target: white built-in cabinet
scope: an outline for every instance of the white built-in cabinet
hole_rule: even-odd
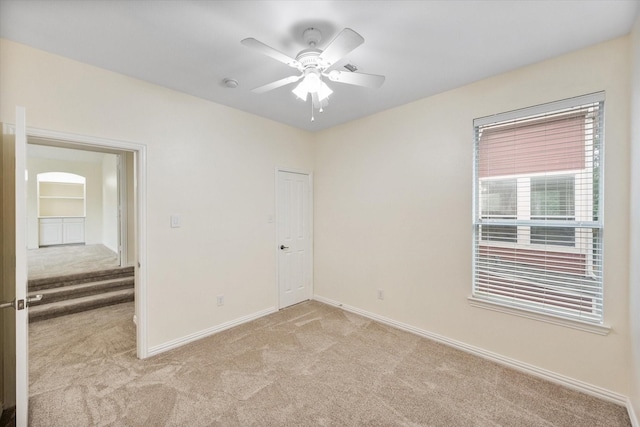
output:
[[[85,218],[39,218],[39,224],[40,232],[39,245],[43,246],[78,243],[84,243],[84,228]]]
[[[84,243],[85,239],[85,182],[68,182],[42,181],[38,180],[38,187],[39,246],[43,246],[78,243]]]

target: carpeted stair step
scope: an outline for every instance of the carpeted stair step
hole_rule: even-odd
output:
[[[134,267],[124,267],[53,277],[29,280],[29,296],[42,295],[42,300],[33,302],[29,309],[29,317],[30,321],[42,320],[116,304],[133,301],[135,292],[134,279],[135,272]]]
[[[33,302],[31,307],[39,305],[49,304],[54,302],[114,291],[134,288],[134,277],[120,278],[80,284],[44,289],[30,292],[28,296],[32,296],[39,294],[43,296],[42,300]]]
[[[127,302],[134,301],[134,288],[129,289],[119,290],[109,292],[61,301],[29,307],[29,320],[32,322],[80,312],[111,305]]]
[[[28,280],[28,286],[29,292],[37,292],[42,290],[88,283],[134,276],[134,267],[130,266],[90,272],[84,273],[79,273],[62,276],[34,279]]]

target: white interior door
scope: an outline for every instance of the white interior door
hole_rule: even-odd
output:
[[[277,183],[278,197],[277,201],[278,247],[278,269],[279,307],[283,308],[310,299],[312,295],[312,236],[311,209],[312,203],[310,179],[309,174],[291,172],[278,170]]]
[[[2,308],[11,312],[3,311],[4,332],[15,331],[15,335],[8,333],[2,336],[4,407],[9,408],[15,404],[16,411],[15,418],[17,427],[26,427],[28,423],[28,312],[27,308],[29,301],[27,295],[26,186],[26,115],[24,107],[16,107],[16,127],[2,125],[2,176],[3,180],[2,203],[2,234],[1,243],[3,247],[2,292]]]
[[[16,317],[16,425],[19,427],[28,425],[28,321],[27,272],[26,209],[26,112],[24,107],[16,107],[15,149],[15,255]]]

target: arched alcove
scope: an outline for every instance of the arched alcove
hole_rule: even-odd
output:
[[[66,172],[46,172],[44,173],[39,173],[37,176],[38,181],[54,182],[67,183],[80,183],[84,184],[86,182],[86,178],[80,175],[75,174]]]

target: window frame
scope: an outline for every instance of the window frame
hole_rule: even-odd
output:
[[[605,317],[604,302],[604,263],[603,252],[604,218],[603,214],[604,198],[604,91],[578,97],[480,118],[474,120],[473,203],[472,292],[468,299],[472,306],[503,312],[605,335],[609,332],[610,328],[604,324]],[[553,245],[553,252],[572,253],[587,253],[585,249],[597,248],[599,252],[599,274],[598,283],[601,308],[599,319],[584,320],[564,313],[551,313],[547,310],[536,310],[536,303],[526,302],[521,305],[503,301],[495,294],[488,297],[478,292],[477,273],[478,252],[481,245],[498,248],[513,248],[514,243],[485,239],[481,230],[482,225],[506,226],[507,221],[493,220],[482,215],[481,182],[516,179],[516,192],[519,192],[518,179],[528,179],[528,197],[530,206],[532,179],[538,176],[574,176],[574,221],[558,219],[574,228],[576,235],[573,245]],[[581,174],[593,174],[593,170],[586,168],[582,170],[562,170],[553,172],[501,175],[490,177],[480,177],[478,160],[479,152],[479,129],[487,126],[518,121],[525,123],[530,118],[534,121],[542,115],[561,115],[564,110],[584,106],[589,104],[598,104],[597,123],[593,124],[599,129],[598,154],[599,160],[597,182],[590,181],[591,188],[596,192],[594,185],[597,185],[597,199],[586,196],[578,188]],[[528,242],[517,242],[515,246],[527,250],[549,250],[550,245],[531,243],[530,228],[537,225],[535,220],[531,220],[532,207],[528,206],[528,221],[529,233],[522,233],[529,238]],[[592,241],[583,241],[578,231],[582,228],[588,229],[591,234],[590,240],[599,239],[596,246]],[[586,211],[585,205],[591,210],[588,214],[592,217],[588,222],[584,212],[579,212],[579,206]],[[516,194],[517,219],[520,215],[520,195]],[[593,265],[586,264],[585,275],[593,274]],[[591,205],[578,198],[586,197],[591,201]],[[568,295],[570,291],[566,286],[562,291]],[[537,285],[548,289],[545,283]],[[510,225],[519,226],[517,220]],[[541,220],[540,226],[544,226],[545,220]]]
[[[531,183],[532,179],[546,176],[569,177],[573,177],[574,183],[574,211],[573,220],[566,220],[568,224],[577,222],[579,217],[584,216],[576,214],[576,207],[581,205],[580,201],[581,193],[575,190],[577,178],[582,171],[574,170],[560,171],[548,173],[540,173],[517,175],[509,175],[496,177],[478,178],[480,182],[516,180],[516,209],[514,221],[520,218],[528,217],[529,218],[533,216],[530,200],[531,198]],[[531,242],[531,228],[538,226],[542,227],[545,225],[512,225],[521,228],[528,228],[529,230],[523,233],[515,232],[523,241],[518,241],[517,246],[524,249],[541,250],[545,245]],[[581,243],[579,237],[575,237],[574,244],[570,246],[558,245],[556,249],[558,252],[579,253]],[[478,194],[478,210],[479,216],[483,221],[482,225],[492,225],[492,219],[489,215],[484,216],[481,209],[482,201],[482,194]],[[482,239],[481,237],[480,241],[487,245],[502,246],[499,241]],[[522,187],[525,194],[518,194],[521,187],[520,182],[527,183]],[[502,221],[498,219],[495,225],[505,225]],[[510,215],[501,215],[505,218]],[[529,201],[523,201],[523,199],[529,199]],[[543,218],[538,221],[546,221]],[[500,215],[493,215],[492,216],[497,217]],[[535,219],[531,221],[536,221],[539,219]],[[560,219],[557,221],[566,221]]]

